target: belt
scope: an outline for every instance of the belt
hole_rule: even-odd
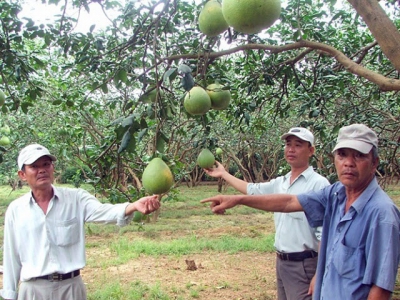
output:
[[[47,275],[37,277],[33,278],[34,280],[38,279],[42,279],[50,281],[60,281],[76,277],[80,275],[80,270],[76,270],[71,272],[63,274],[55,273]]]
[[[308,251],[289,253],[284,253],[277,251],[277,257],[281,259],[281,260],[290,261],[302,261],[308,258],[313,258],[318,256],[318,253],[314,251]]]

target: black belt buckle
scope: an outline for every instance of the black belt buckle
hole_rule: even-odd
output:
[[[80,274],[80,270],[76,270],[69,273],[63,274],[58,273],[54,273],[33,278],[34,279],[42,279],[47,280],[51,282],[57,281],[61,281],[79,276]]]
[[[48,280],[52,282],[55,281],[62,281],[62,274],[54,273],[49,275],[48,276]]]

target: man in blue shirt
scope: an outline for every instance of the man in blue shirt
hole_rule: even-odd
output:
[[[333,295],[335,299],[389,299],[394,289],[400,256],[400,212],[393,202],[379,186],[375,177],[376,169],[379,163],[378,152],[378,139],[376,133],[363,124],[353,124],[340,129],[336,145],[333,150],[336,170],[340,181],[319,191],[295,195],[274,194],[270,195],[241,195],[217,196],[201,201],[211,203],[211,209],[218,214],[223,213],[228,209],[240,204],[267,211],[278,211],[283,212],[304,211],[311,226],[323,226],[322,236],[318,262],[317,275],[313,299],[332,299]]]

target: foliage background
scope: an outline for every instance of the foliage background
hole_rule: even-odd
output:
[[[379,170],[382,183],[397,180],[400,172],[399,146],[400,142],[400,100],[397,88],[385,89],[365,75],[355,75],[349,65],[338,60],[326,46],[336,49],[358,66],[382,76],[395,85],[399,79],[399,72],[394,61],[389,60],[359,13],[346,1],[296,0],[284,1],[280,20],[260,34],[244,35],[231,28],[216,38],[207,38],[198,30],[197,17],[204,3],[191,1],[143,1],[122,3],[118,1],[56,0],[41,1],[60,9],[53,22],[36,23],[31,19],[18,17],[25,2],[5,0],[0,3],[0,87],[7,95],[6,103],[1,107],[1,125],[7,125],[12,129],[10,146],[0,148],[0,181],[16,185],[16,159],[19,149],[29,143],[36,142],[46,145],[58,158],[59,181],[69,166],[80,170],[68,180],[78,185],[84,180],[95,185],[97,191],[117,202],[143,194],[140,179],[144,168],[152,157],[161,156],[174,172],[176,182],[194,186],[203,180],[209,180],[194,163],[201,148],[208,147],[211,151],[220,146],[225,152],[219,158],[234,175],[249,181],[262,181],[287,172],[280,135],[293,126],[305,126],[315,133],[317,151],[312,164],[333,182],[335,178],[331,152],[340,127],[352,123],[364,123],[377,131],[380,138],[381,164]],[[230,88],[233,97],[229,108],[223,111],[210,110],[205,116],[190,116],[181,105],[186,91],[194,84],[205,87],[216,80]],[[100,5],[106,15],[117,12],[106,29],[96,30],[95,23],[88,32],[74,31],[79,15],[67,15],[67,8],[88,12],[93,5]],[[380,5],[398,32],[400,27],[399,8],[396,1],[380,1]],[[148,101],[145,94],[154,88],[158,92],[156,101]]]

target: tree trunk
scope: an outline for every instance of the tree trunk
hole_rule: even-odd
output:
[[[377,0],[348,0],[348,1],[363,19],[366,24],[378,43],[382,50],[382,51],[391,62],[396,69],[396,70],[400,72],[400,33],[380,5]]]

